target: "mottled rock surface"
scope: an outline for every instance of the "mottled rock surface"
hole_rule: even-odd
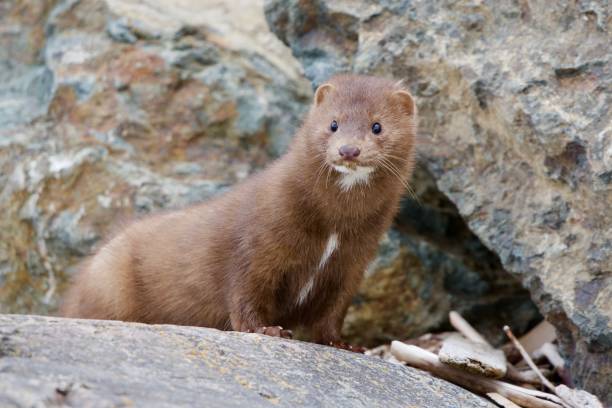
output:
[[[474,233],[498,255],[504,267],[521,279],[544,314],[558,329],[565,355],[572,357],[571,370],[578,384],[612,402],[612,148],[612,14],[607,0],[568,2],[463,0],[459,1],[397,2],[357,0],[326,1],[270,0],[265,4],[269,25],[301,61],[307,76],[317,84],[336,71],[351,71],[405,78],[418,100],[421,132],[428,142],[422,145],[422,156],[439,189],[449,197]]]
[[[285,148],[311,98],[310,85],[303,78],[288,49],[267,30],[261,3],[243,1],[230,13],[222,1],[57,1],[7,1],[0,4],[0,252],[0,311],[43,313],[55,309],[66,280],[93,245],[124,221],[157,209],[180,207],[206,199],[260,167]]]
[[[0,143],[0,299],[0,311],[45,313],[54,311],[68,279],[81,261],[102,239],[127,220],[155,210],[181,207],[217,194],[282,153],[313,94],[290,51],[267,29],[261,1],[181,0],[110,0],[104,1],[14,0],[0,2]],[[446,324],[449,309],[459,310],[495,343],[503,340],[502,324],[509,324],[522,333],[539,315],[520,284],[505,272],[496,256],[487,250],[467,228],[453,205],[438,191],[432,178],[420,168],[413,184],[421,204],[407,198],[395,227],[382,242],[379,257],[366,273],[364,284],[349,312],[343,332],[348,340],[367,345],[423,334]]]
[[[205,407],[333,406],[360,407],[494,407],[491,403],[459,387],[412,368],[389,363],[383,360],[314,344],[275,338],[267,336],[189,327],[64,319],[32,316],[0,315],[0,403],[3,407],[48,406],[54,405],[107,407],[120,406],[172,407],[176,406]]]

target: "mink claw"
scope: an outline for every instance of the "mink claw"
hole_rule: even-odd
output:
[[[291,330],[287,329],[282,329],[281,332],[281,337],[287,339],[291,339],[293,338],[293,334]]]
[[[366,348],[362,346],[355,345],[351,345],[351,344],[339,341],[329,341],[328,345],[335,348],[349,351],[361,354],[365,354]]]
[[[288,339],[292,339],[293,337],[292,330],[284,329],[280,326],[262,326],[254,329],[250,329],[246,332],[260,334]]]

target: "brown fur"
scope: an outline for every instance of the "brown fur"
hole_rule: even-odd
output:
[[[131,224],[105,245],[86,264],[66,296],[62,311],[64,316],[215,327],[244,331],[264,326],[304,327],[311,330],[314,340],[325,342],[339,340],[339,333],[349,302],[357,290],[364,271],[375,255],[379,239],[391,222],[413,166],[416,114],[412,98],[399,84],[380,78],[347,75],[335,77],[318,89],[313,106],[287,153],[260,173],[250,177],[227,193],[209,201],[183,210],[152,216]],[[359,146],[362,152],[357,161],[375,167],[367,184],[358,184],[346,191],[339,186],[341,174],[329,165],[343,163],[338,153],[339,146],[348,143]],[[330,235],[335,232],[339,237],[339,245],[320,271],[318,266]],[[297,303],[300,291],[313,275],[315,280],[310,294],[302,304]],[[383,132],[375,136],[371,130],[372,122],[381,122]],[[340,125],[336,133],[329,129],[333,119]],[[397,170],[397,174],[388,168],[390,162]],[[383,156],[387,162],[386,167],[379,163]]]

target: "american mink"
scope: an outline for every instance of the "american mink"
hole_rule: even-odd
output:
[[[66,295],[61,312],[63,316],[213,327],[228,330],[269,332],[268,326],[301,327],[310,331],[313,340],[324,343],[339,342],[341,325],[350,302],[357,290],[364,271],[375,255],[380,237],[390,225],[413,167],[415,152],[416,108],[412,97],[401,84],[387,79],[353,75],[341,75],[332,78],[316,90],[312,107],[286,154],[262,171],[248,178],[226,193],[203,203],[182,210],[149,216],[130,225],[107,243],[86,263]]]

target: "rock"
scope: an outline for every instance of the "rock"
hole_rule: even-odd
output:
[[[579,386],[601,396],[608,404],[612,403],[612,216],[612,127],[611,21],[607,1],[549,2],[487,2],[473,0],[424,2],[323,1],[267,0],[265,8],[270,27],[302,63],[306,74],[315,85],[337,71],[352,71],[406,79],[416,97],[420,115],[420,131],[426,142],[421,145],[421,159],[441,191],[452,201],[477,237],[498,256],[504,268],[522,280],[542,313],[556,326],[564,354],[570,358],[573,377]]]
[[[1,2],[0,7],[0,128],[25,123],[45,113],[45,108],[52,96],[53,77],[51,71],[39,61],[38,55],[44,41],[44,25],[38,23],[48,13],[54,2],[50,0],[43,0],[27,4],[10,0]]]
[[[565,385],[561,384],[555,388],[557,395],[565,401],[570,402],[573,406],[577,407],[592,408],[603,408],[603,406],[599,400],[594,396],[582,390],[571,389]]]
[[[421,371],[370,357],[319,345],[258,335],[189,327],[64,319],[32,316],[0,315],[0,406],[45,406],[53,404],[73,406],[222,406],[226,407],[253,406],[350,406],[381,406],[494,407],[491,403],[455,385],[432,377]]]
[[[127,220],[156,210],[182,207],[211,197],[262,166],[285,149],[313,94],[290,51],[267,30],[261,3],[249,2],[236,9],[219,0],[142,2],[138,0],[45,0],[8,0],[0,4],[0,210],[0,312],[53,312],[67,280],[98,242]]]
[[[506,358],[503,351],[495,349],[486,344],[474,342],[467,339],[460,335],[453,335],[446,339],[443,343],[438,355],[440,362],[472,373],[494,378],[501,378],[505,376],[507,368]]]

